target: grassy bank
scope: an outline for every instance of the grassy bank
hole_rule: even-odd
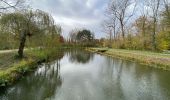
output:
[[[87,50],[91,52],[95,52],[101,54],[102,54],[113,57],[120,57],[118,58],[134,61],[139,62],[139,63],[147,65],[152,67],[159,68],[165,70],[170,70],[170,54],[161,53],[157,53],[153,52],[145,51],[129,50],[117,49],[101,48],[87,48]]]
[[[40,65],[40,63],[54,59],[60,58],[62,56],[61,53],[58,52],[61,51],[57,48],[49,48],[51,49],[43,50],[28,50],[25,52],[25,56],[22,60],[17,58],[16,54],[17,54],[16,52],[6,53],[4,53],[0,54],[0,87],[2,87],[7,86],[12,84],[18,80],[26,73],[36,68],[39,63]]]

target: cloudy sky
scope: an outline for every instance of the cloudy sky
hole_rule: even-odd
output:
[[[85,28],[89,29],[95,33],[95,36],[96,38],[105,37],[105,35],[102,31],[101,25],[104,18],[104,13],[109,1],[110,0],[31,0],[31,6],[36,9],[40,9],[45,11],[51,14],[54,18],[57,24],[61,25],[63,30],[63,33],[62,33],[66,38],[68,35],[70,30],[74,29],[75,28]]]

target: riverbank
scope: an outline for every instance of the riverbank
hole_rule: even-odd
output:
[[[101,48],[87,48],[86,50],[91,52],[98,53],[104,55],[113,57],[117,57],[123,59],[139,62],[139,63],[153,67],[165,70],[170,70],[170,54],[162,53],[158,53],[146,51],[129,50],[117,49]]]
[[[22,60],[17,58],[16,54],[18,53],[16,51],[8,53],[4,53],[0,54],[0,83],[0,87],[3,87],[11,85],[15,82],[23,77],[23,75],[32,70],[38,67],[38,65],[42,63],[42,62],[46,62],[52,59],[56,59],[61,57],[62,56],[59,49],[57,48],[49,48],[51,49],[43,50],[29,50],[25,51],[25,56]]]

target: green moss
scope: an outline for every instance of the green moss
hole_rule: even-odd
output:
[[[17,79],[25,73],[34,68],[36,64],[34,61],[35,60],[29,59],[25,60],[22,60],[18,62],[13,64],[12,66],[11,64],[11,67],[5,70],[1,71],[0,72],[0,86],[4,86],[9,85],[16,81]]]

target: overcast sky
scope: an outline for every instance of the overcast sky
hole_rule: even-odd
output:
[[[105,35],[102,31],[101,25],[104,18],[104,13],[107,6],[109,0],[31,0],[31,6],[36,9],[40,9],[47,12],[51,14],[55,20],[57,25],[58,24],[62,26],[63,32],[64,37],[67,37],[69,33],[69,31],[75,28],[85,28],[89,29],[95,33],[95,36],[96,38],[105,37],[106,33]]]

